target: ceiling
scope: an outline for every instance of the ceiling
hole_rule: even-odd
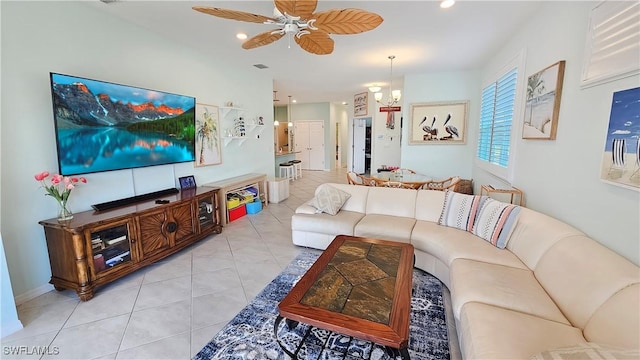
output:
[[[361,92],[374,83],[384,87],[388,86],[391,78],[389,55],[396,55],[393,65],[393,88],[401,84],[404,75],[434,72],[468,70],[480,68],[486,61],[540,5],[539,1],[459,1],[450,9],[440,9],[438,1],[341,1],[319,0],[316,11],[346,8],[358,8],[379,14],[385,21],[373,31],[352,35],[331,35],[335,42],[334,53],[327,55],[312,55],[303,50],[292,40],[290,48],[287,36],[274,43],[249,50],[241,49],[241,41],[234,36],[241,31],[250,37],[272,28],[268,25],[249,23],[219,18],[194,11],[191,6],[217,7],[273,16],[273,1],[153,1],[111,0],[110,4],[96,1],[88,3],[95,8],[156,33],[163,37],[190,47],[208,56],[230,59],[251,71],[268,72],[273,78],[279,104],[287,104],[289,94],[300,103],[321,102],[352,102],[354,94]],[[268,69],[258,70],[253,64],[265,64]]]

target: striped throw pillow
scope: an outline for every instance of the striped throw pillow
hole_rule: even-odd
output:
[[[517,222],[517,218],[520,211],[520,207],[515,205],[505,203],[492,199],[487,199],[483,204],[479,212],[472,231],[476,235],[484,239],[500,249],[504,249],[514,229]]]
[[[463,194],[447,190],[445,195],[445,199],[441,215],[439,219],[438,224],[471,232],[473,228],[477,214],[483,203],[488,198],[485,196],[478,196]]]

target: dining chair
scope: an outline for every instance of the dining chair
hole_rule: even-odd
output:
[[[410,189],[414,189],[414,187],[413,186],[409,184],[405,184],[401,182],[395,181],[386,181],[388,182],[384,182],[382,186],[387,187],[397,188]]]
[[[362,181],[362,185],[367,186],[378,186],[378,182],[372,178],[367,177],[363,175],[357,175],[361,180]]]
[[[444,180],[438,181],[432,181],[425,184],[422,188],[424,189],[444,191],[447,190],[456,191],[457,186],[460,181],[460,177],[456,176],[454,177],[450,177]]]
[[[348,172],[347,173],[347,178],[348,184],[355,185],[364,185],[363,179],[357,174],[354,172],[350,171]]]

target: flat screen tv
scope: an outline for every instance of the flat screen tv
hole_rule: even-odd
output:
[[[173,94],[78,77],[54,73],[50,73],[51,86],[59,170],[62,175],[72,175],[194,161],[195,157],[195,97]]]

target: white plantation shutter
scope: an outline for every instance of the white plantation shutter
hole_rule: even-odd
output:
[[[582,75],[582,86],[590,86],[638,73],[640,66],[640,1],[604,1],[594,8],[591,12],[585,50],[585,60]]]
[[[516,93],[517,77],[517,68],[514,68],[502,76],[495,82],[490,84],[483,89],[481,99],[481,108],[477,157],[481,160],[506,168],[509,166],[510,143]]]

